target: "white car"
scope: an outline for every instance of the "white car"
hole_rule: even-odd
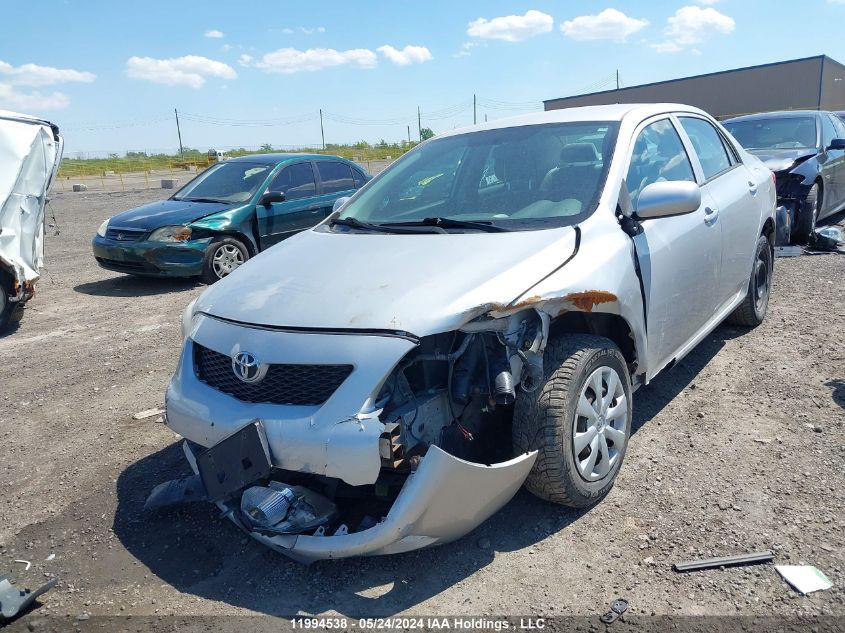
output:
[[[771,173],[703,111],[677,104],[578,107],[504,120],[440,135],[406,154],[345,202],[323,223],[255,257],[188,306],[183,319],[184,348],[166,396],[167,424],[182,437],[194,477],[160,485],[147,500],[151,508],[185,498],[207,498],[256,540],[301,561],[413,550],[460,538],[508,502],[521,485],[548,501],[585,508],[607,494],[621,466],[631,429],[633,391],[676,363],[725,318],[753,328],[766,314],[772,276],[775,194]]]

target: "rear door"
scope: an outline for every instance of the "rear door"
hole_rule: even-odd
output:
[[[356,189],[353,169],[348,163],[336,160],[325,159],[315,161],[317,172],[321,185],[320,195],[318,199],[321,207],[322,218],[331,214],[335,200],[341,197],[352,195]]]
[[[322,206],[317,197],[317,183],[311,161],[304,161],[287,165],[281,169],[271,182],[266,192],[279,192],[285,195],[285,201],[268,205],[257,205],[256,209],[261,249],[263,250],[296,233],[314,225],[323,219]]]
[[[699,170],[699,181],[703,197],[709,206],[711,222],[721,223],[722,246],[720,282],[714,308],[718,309],[736,298],[738,293],[744,293],[747,289],[757,238],[760,216],[758,176],[742,163],[735,152],[715,126],[703,117],[685,114],[678,117],[679,122],[689,141],[688,148],[695,164],[697,158]]]
[[[677,353],[688,344],[713,316],[718,288],[721,262],[721,224],[706,213],[707,204],[703,202],[698,210],[690,214],[641,221],[642,232],[634,237],[642,275],[647,308],[648,358],[649,378],[674,358]],[[696,181],[692,162],[671,117],[665,116],[645,122],[638,128],[626,178],[626,182],[635,210],[639,193],[649,184],[663,180],[674,181]]]

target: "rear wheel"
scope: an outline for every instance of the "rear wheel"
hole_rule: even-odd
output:
[[[203,263],[202,280],[209,285],[229,275],[249,259],[249,252],[245,245],[239,240],[231,237],[227,237],[213,241],[205,253]]]
[[[727,322],[731,324],[748,327],[755,327],[761,324],[765,317],[769,302],[773,270],[772,250],[768,240],[765,236],[760,236],[757,242],[754,262],[749,283],[747,295],[743,301],[728,318]]]
[[[811,188],[803,203],[800,205],[795,231],[795,237],[794,241],[798,244],[811,244],[815,238],[815,229],[822,200],[822,196],[818,183],[815,183]]]
[[[513,425],[514,447],[519,452],[538,451],[537,460],[525,483],[528,490],[542,499],[573,507],[587,507],[596,503],[609,492],[622,463],[631,429],[632,413],[630,379],[624,357],[613,342],[601,337],[585,335],[569,335],[553,339],[547,348],[545,356],[545,384],[534,393],[522,392],[516,402]]]

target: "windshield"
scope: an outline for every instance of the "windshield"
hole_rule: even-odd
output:
[[[817,139],[816,122],[814,117],[790,117],[748,120],[733,122],[723,122],[726,129],[747,149],[792,149],[813,148],[817,147]]]
[[[173,200],[193,200],[215,202],[242,203],[249,200],[263,183],[274,166],[265,164],[237,161],[217,163],[195,178],[173,196]]]
[[[369,223],[370,227],[388,224],[422,223],[438,217],[442,230],[473,230],[470,225],[458,226],[458,222],[488,223],[515,230],[568,225],[581,221],[595,209],[603,186],[615,143],[618,124],[614,122],[579,122],[496,129],[431,140],[397,161],[343,208],[338,222],[363,228],[353,221]]]

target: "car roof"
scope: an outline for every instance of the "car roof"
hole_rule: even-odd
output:
[[[621,121],[628,117],[635,117],[641,119],[664,113],[677,112],[685,112],[699,114],[706,114],[703,110],[688,105],[669,103],[655,103],[651,104],[619,104],[588,106],[559,109],[499,119],[486,123],[457,129],[439,135],[435,138],[480,131],[556,123],[598,121]]]
[[[794,118],[820,115],[822,112],[815,110],[791,110],[787,111],[776,111],[751,114],[727,119],[722,123],[731,122],[735,122],[759,120],[778,118]]]
[[[264,153],[260,154],[253,154],[236,157],[229,159],[229,162],[244,162],[276,165],[290,160],[299,159],[308,159],[312,160],[323,159],[337,160],[346,161],[341,157],[336,155],[332,155],[308,153]]]

